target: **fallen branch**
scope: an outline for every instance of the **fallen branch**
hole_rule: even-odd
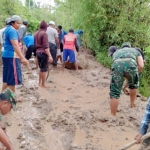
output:
[[[126,150],[136,144],[136,140],[133,141],[125,146],[126,147],[124,147],[119,150]],[[148,138],[149,136],[150,138],[150,133],[145,134],[142,138],[142,141]]]

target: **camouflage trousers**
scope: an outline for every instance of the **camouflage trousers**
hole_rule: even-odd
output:
[[[115,98],[119,99],[120,97],[121,91],[125,77],[128,81],[128,86],[130,89],[134,89],[138,88],[138,83],[139,79],[138,74],[138,69],[136,61],[132,59],[119,59],[115,61],[114,61],[111,68],[112,70],[111,78],[110,89],[110,98]]]

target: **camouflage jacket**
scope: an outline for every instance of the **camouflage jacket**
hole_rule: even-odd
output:
[[[113,55],[113,61],[114,61],[121,58],[130,58],[135,60],[136,61],[137,61],[137,57],[142,55],[140,53],[139,51],[138,51],[134,48],[124,48],[117,50]]]

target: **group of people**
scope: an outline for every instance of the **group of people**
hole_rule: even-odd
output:
[[[30,69],[29,60],[32,56],[33,52],[36,59],[37,65],[39,68],[39,86],[46,88],[48,87],[46,84],[46,72],[47,74],[49,64],[56,66],[59,59],[62,64],[62,70],[64,70],[65,62],[68,61],[74,64],[77,72],[78,70],[78,66],[75,51],[79,52],[79,43],[73,29],[69,29],[69,32],[65,35],[61,25],[55,28],[55,22],[51,20],[48,24],[43,20],[40,24],[39,30],[33,35],[30,33],[26,35],[26,30],[29,25],[28,21],[22,21],[21,17],[17,15],[11,16],[13,17],[5,19],[6,27],[0,30],[0,42],[2,49],[3,75],[2,93],[0,95],[0,111],[2,115],[7,114],[13,107],[15,111],[15,106],[17,102],[16,94],[15,89],[15,85],[22,84],[22,79],[21,64],[25,65]],[[122,44],[121,48],[117,49],[114,45],[109,48],[109,56],[111,56],[113,61],[111,69],[112,69],[111,81],[110,86],[110,102],[111,114],[115,117],[118,108],[120,95],[124,80],[125,79],[127,80],[127,84],[129,88],[130,102],[130,106],[131,108],[135,106],[134,104],[136,97],[139,84],[139,77],[143,69],[144,65],[144,56],[140,48],[133,48],[130,43],[127,42]],[[150,123],[150,100],[149,98],[145,114],[141,125],[140,132],[136,137],[137,143],[141,142],[141,138],[147,132],[148,126]],[[6,146],[8,150],[13,150],[12,146],[7,137],[2,129],[0,129],[0,141]],[[148,143],[147,141],[144,143]]]
[[[39,80],[39,85],[46,88],[49,87],[45,85],[46,77],[46,73],[48,70],[48,62],[50,62],[54,67],[57,66],[58,59],[62,60],[62,71],[64,70],[65,62],[69,60],[70,63],[74,63],[76,67],[76,71],[78,71],[78,68],[75,51],[76,49],[78,53],[78,51],[77,38],[75,34],[73,29],[69,29],[69,33],[68,33],[64,36],[61,29],[62,29],[62,26],[58,26],[57,31],[55,28],[55,23],[54,21],[50,21],[48,26],[47,28],[47,23],[43,20],[40,25],[40,29],[34,34],[34,42],[36,50],[36,56],[38,61],[39,69],[40,67]],[[61,56],[61,51],[64,54],[62,55]]]
[[[117,49],[117,48],[118,47],[114,46],[109,47],[108,54],[108,56],[111,56],[113,62],[111,68],[112,72],[111,76],[110,91],[110,103],[111,113],[114,117],[116,114],[119,103],[119,100],[124,81],[126,78],[127,85],[129,89],[130,103],[130,105],[128,105],[132,108],[136,106],[135,105],[134,103],[137,95],[137,91],[139,84],[139,79],[142,71],[144,67],[145,59],[144,55],[141,49],[139,48],[133,48],[129,42],[126,42],[122,44],[121,48]],[[143,136],[144,135],[148,132],[150,131],[148,128],[150,124],[150,98],[149,98],[147,103],[144,116],[142,120],[140,129],[139,133],[135,138],[137,141],[137,143],[140,143]],[[144,150],[144,147],[150,149],[150,138],[147,139],[143,141],[143,146],[141,150]]]
[[[28,60],[32,57],[33,53],[39,68],[39,86],[45,88],[49,87],[46,84],[46,73],[48,69],[49,64],[56,66],[59,59],[62,63],[62,70],[64,70],[65,62],[68,61],[75,64],[76,68],[76,71],[78,71],[78,68],[75,51],[80,49],[77,43],[77,37],[74,33],[74,29],[69,29],[69,33],[64,33],[60,24],[56,29],[55,25],[55,21],[51,21],[48,23],[43,20],[40,24],[39,29],[34,35],[30,34],[32,33],[26,34],[27,28],[29,25],[28,21],[22,21],[21,17],[17,15],[13,15],[5,20],[6,26],[0,30],[0,38],[1,54],[3,66],[2,65],[3,71],[3,77],[2,90],[0,96],[0,111],[2,115],[7,114],[13,107],[15,111],[15,106],[17,102],[15,87],[15,85],[22,84],[22,77],[21,64],[25,65],[30,71],[30,65]],[[0,127],[0,140],[8,150],[14,150],[8,138]]]

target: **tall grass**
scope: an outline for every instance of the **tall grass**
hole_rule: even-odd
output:
[[[97,61],[101,63],[104,67],[111,68],[112,60],[112,58],[110,57],[108,57],[108,53],[105,51],[107,50],[103,51],[105,50],[102,51],[97,53],[96,57]]]

